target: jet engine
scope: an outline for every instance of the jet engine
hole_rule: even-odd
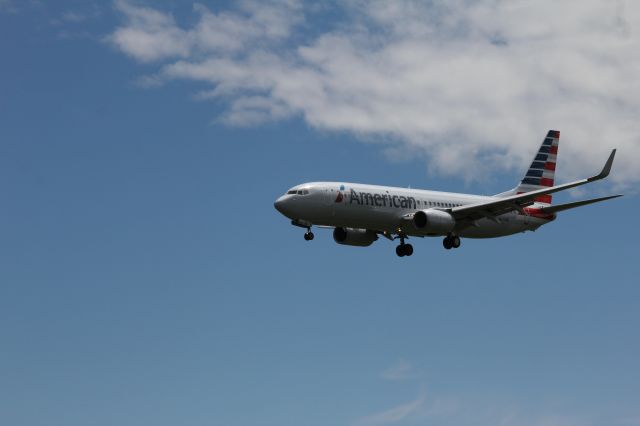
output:
[[[336,227],[333,232],[334,241],[339,244],[354,246],[368,246],[378,239],[377,234],[373,231],[365,229],[350,228]]]
[[[454,218],[448,213],[440,210],[432,209],[427,209],[416,212],[413,217],[413,223],[415,227],[426,235],[446,235],[454,229],[456,222]]]

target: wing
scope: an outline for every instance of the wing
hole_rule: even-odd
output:
[[[617,150],[613,149],[605,165],[599,174],[588,178],[560,185],[545,188],[502,198],[497,198],[493,201],[467,205],[446,210],[459,222],[471,221],[483,218],[494,218],[499,215],[512,211],[517,210],[521,211],[523,208],[533,204],[538,196],[557,192],[589,183],[605,178],[609,175],[615,155]]]

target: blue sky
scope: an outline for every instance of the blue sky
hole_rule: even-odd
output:
[[[583,33],[558,34],[552,24],[541,46],[555,45],[554,59],[587,51],[574,62],[585,68],[571,80],[543,69],[521,78],[546,88],[539,98],[523,95],[509,80],[520,68],[500,74],[529,53],[536,55],[541,37],[514,32],[530,25],[529,19],[497,30],[487,11],[503,16],[516,12],[477,1],[463,20],[457,4],[399,2],[397,8],[374,2],[315,7],[296,3],[209,3],[195,8],[187,2],[3,2],[0,9],[0,279],[0,420],[10,425],[297,425],[640,425],[640,359],[636,214],[639,204],[633,189],[639,177],[635,82],[615,82],[636,69],[635,4],[621,2],[612,9],[586,1],[565,25],[581,31],[594,15],[615,17],[613,26],[591,27],[602,46]],[[339,180],[494,194],[514,186],[548,128],[560,128],[559,181],[596,172],[612,147],[621,149],[610,181],[589,186],[582,193],[554,196],[559,202],[624,190],[624,198],[568,212],[537,232],[494,240],[464,240],[461,250],[443,251],[439,238],[416,241],[412,258],[396,258],[393,244],[382,240],[367,249],[337,246],[328,231],[318,230],[311,244],[273,208],[273,200],[297,182]],[[456,87],[467,88],[469,104],[452,119],[461,98],[425,59],[437,52],[454,69],[464,69],[467,43],[490,50],[470,78],[452,75]],[[370,69],[381,73],[351,78],[348,71]],[[499,73],[504,88],[482,78]],[[544,1],[526,17],[546,14]],[[417,45],[416,63],[402,52]],[[385,29],[374,42],[366,36],[379,27]],[[607,88],[594,94],[593,77]],[[594,51],[577,49],[582,38]],[[396,109],[406,94],[407,109]],[[494,117],[485,116],[495,100]],[[412,15],[427,24],[415,27]]]

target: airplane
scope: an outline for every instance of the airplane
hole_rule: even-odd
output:
[[[313,240],[312,226],[333,229],[333,238],[337,244],[368,247],[382,236],[392,241],[400,239],[395,253],[400,257],[413,255],[413,246],[405,241],[411,237],[444,237],[443,245],[446,250],[460,247],[462,238],[495,238],[538,229],[539,227],[555,220],[559,212],[619,197],[621,194],[557,205],[553,205],[551,194],[606,178],[610,172],[617,149],[613,149],[601,172],[588,178],[554,186],[556,163],[560,133],[556,130],[549,130],[524,177],[516,187],[508,191],[491,196],[423,190],[343,182],[313,182],[301,184],[293,187],[275,201],[274,206],[282,214],[291,220],[291,224],[306,229],[304,240]]]

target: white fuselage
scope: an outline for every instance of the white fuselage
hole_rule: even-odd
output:
[[[393,234],[399,231],[407,235],[418,236],[430,236],[445,235],[436,233],[427,234],[419,232],[406,218],[418,211],[432,209],[444,211],[459,206],[481,203],[494,200],[494,196],[487,196],[412,189],[351,183],[329,182],[313,182],[296,186],[275,201],[276,209],[299,225],[304,226],[312,225],[366,229]],[[556,215],[541,217],[518,211],[514,211],[492,218],[481,218],[455,232],[458,236],[470,238],[488,238],[504,236],[535,229],[554,219]]]

